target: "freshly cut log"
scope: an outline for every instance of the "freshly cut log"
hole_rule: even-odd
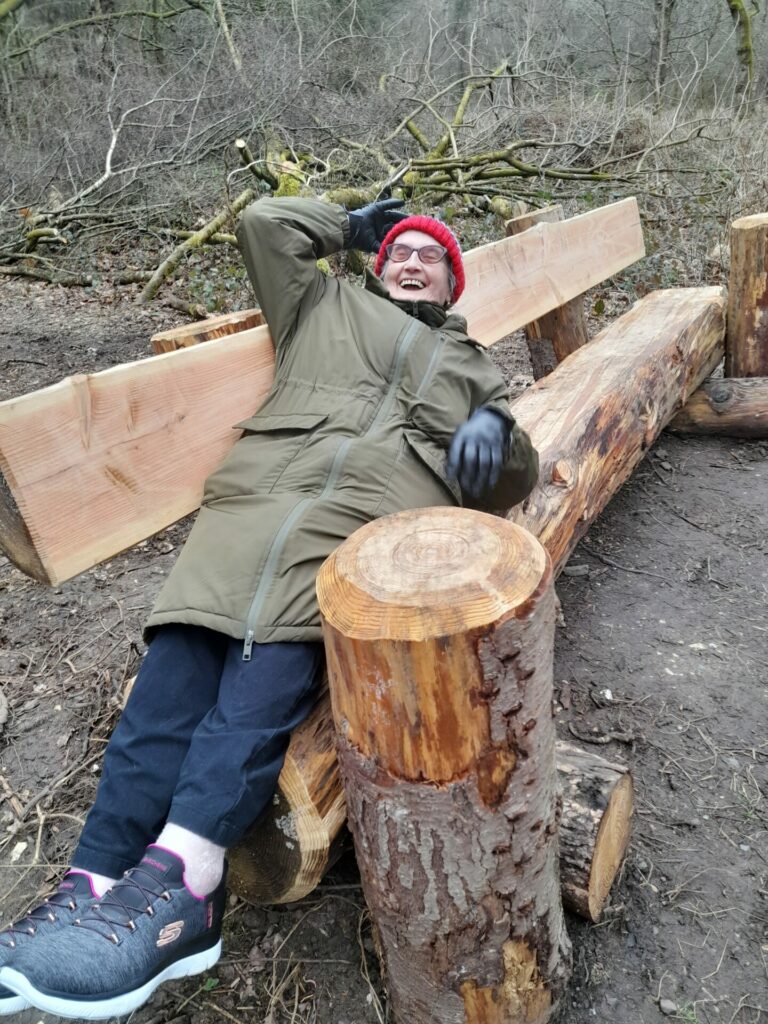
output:
[[[229,851],[230,884],[239,897],[259,905],[291,902],[304,898],[316,887],[341,845],[342,827],[347,817],[335,746],[335,735],[329,693],[325,689],[310,719],[293,734],[273,803],[238,846]],[[631,777],[627,769],[589,752],[580,751],[568,742],[555,742],[559,788],[564,802],[560,826],[561,864],[561,894],[565,908],[597,923],[601,915],[629,838],[633,805]]]
[[[554,372],[533,385],[512,404],[515,417],[529,433],[541,459],[539,481],[530,496],[510,513],[510,518],[538,537],[551,556],[557,574],[593,521],[632,472],[656,437],[723,357],[725,297],[720,287],[671,289],[650,293],[582,348],[571,354]]]
[[[263,325],[265,321],[260,309],[250,309],[245,311],[230,313],[184,325],[154,334],[151,339],[152,350],[157,354],[173,351],[203,342],[227,336]]]
[[[725,368],[725,376],[729,378],[744,377],[768,377],[768,212],[734,220],[731,227],[731,257],[728,290],[728,311]]]
[[[273,378],[274,350],[266,325],[221,338],[216,345],[198,345],[90,375],[69,378],[51,387],[0,404],[0,506],[0,547],[15,564],[42,582],[56,585],[167,526],[198,507],[206,476],[217,466],[239,434],[230,426],[252,415],[267,394]],[[634,198],[558,224],[540,225],[525,234],[473,250],[466,258],[468,285],[459,310],[469,317],[471,334],[487,346],[642,255],[642,236]]]
[[[544,1024],[554,1012],[570,974],[570,946],[564,926],[557,865],[558,816],[552,701],[554,590],[549,556],[532,535],[499,517],[457,508],[431,508],[401,513],[367,524],[346,540],[324,563],[317,580],[340,765],[364,893],[374,923],[383,970],[396,1019],[404,1024]]]
[[[0,468],[5,482],[0,487],[0,548],[18,567],[41,582],[55,585],[132,545],[198,508],[206,476],[220,463],[239,434],[231,425],[251,415],[272,387],[274,357],[267,327],[257,327],[210,345],[200,345],[121,366],[92,375],[71,377],[46,389],[0,403]]]
[[[560,867],[563,902],[567,908],[594,922],[600,919],[610,890],[625,854],[630,835],[630,824],[634,803],[633,781],[626,767],[609,762],[587,750],[582,750],[569,743],[557,742],[557,769],[563,800],[563,811],[559,833]]]
[[[529,431],[540,457],[541,481],[530,497],[512,513],[514,520],[539,537],[559,572],[589,525],[610,500],[672,416],[723,357],[725,296],[719,288],[669,290],[650,294],[513,403],[514,414]],[[263,894],[265,902],[291,898],[276,892]],[[275,825],[264,821],[263,828],[274,829]],[[329,835],[326,844],[329,848],[334,837]],[[298,764],[299,773],[310,769]]]
[[[709,378],[694,394],[666,428],[674,433],[713,434],[758,439],[768,438],[768,377],[753,377],[749,378]]]
[[[552,371],[557,364],[573,351],[588,342],[589,337],[582,299],[579,295],[524,327],[530,357],[534,380],[540,379]],[[508,236],[518,235],[540,223],[561,222],[564,218],[562,206],[558,204],[527,213],[506,222],[506,231]]]

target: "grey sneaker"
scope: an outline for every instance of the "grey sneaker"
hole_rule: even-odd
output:
[[[31,943],[72,922],[78,914],[83,912],[85,907],[96,900],[88,875],[77,872],[69,872],[63,879],[58,889],[21,919],[0,932],[0,968],[10,965]],[[0,986],[0,1015],[15,1013],[30,1005],[29,1001],[4,986]]]
[[[210,896],[198,897],[184,885],[184,861],[165,848],[150,845],[139,865],[125,873],[103,898],[91,904],[76,921],[15,957],[12,965],[0,970],[0,982],[40,1010],[64,1017],[90,1020],[124,1016],[143,1004],[162,982],[204,972],[218,961],[221,951],[221,926],[225,905],[225,878]]]

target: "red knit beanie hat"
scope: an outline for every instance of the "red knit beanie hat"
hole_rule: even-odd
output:
[[[442,222],[428,216],[414,215],[401,220],[393,226],[382,241],[374,266],[374,273],[379,277],[386,259],[386,248],[395,241],[398,236],[409,230],[416,230],[427,234],[446,249],[456,281],[451,300],[453,302],[457,301],[465,288],[465,277],[460,246],[455,236]]]

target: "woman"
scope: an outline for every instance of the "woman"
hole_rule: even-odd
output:
[[[408,508],[459,504],[502,512],[527,496],[536,481],[537,459],[527,436],[509,413],[507,388],[485,351],[467,336],[465,320],[448,311],[465,286],[459,243],[445,225],[428,217],[407,217],[398,200],[385,200],[353,213],[312,199],[263,199],[246,210],[237,229],[248,272],[270,329],[276,352],[274,385],[256,415],[236,426],[244,432],[220,468],[208,479],[199,516],[147,623],[150,646],[124,713],[107,748],[99,790],[68,872],[56,893],[0,935],[0,1012],[9,1013],[29,1003],[44,1011],[90,1020],[122,1015],[141,1005],[162,981],[203,971],[218,960],[225,893],[225,850],[242,838],[272,797],[292,729],[307,717],[324,659],[314,581],[322,561],[358,527],[378,517]],[[316,261],[346,247],[379,253],[364,290],[319,272]]]

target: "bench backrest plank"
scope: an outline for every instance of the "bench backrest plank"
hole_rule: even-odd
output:
[[[215,340],[89,375],[68,378],[54,386],[0,404],[0,545],[12,561],[39,580],[55,585],[142,540],[194,510],[200,504],[204,481],[240,435],[231,426],[255,412],[271,386],[274,354],[267,327],[257,327]],[[456,306],[469,320],[471,334],[487,346],[639,258],[644,253],[636,200],[629,199],[558,224],[544,224],[530,231],[472,251],[466,255],[467,298]]]

